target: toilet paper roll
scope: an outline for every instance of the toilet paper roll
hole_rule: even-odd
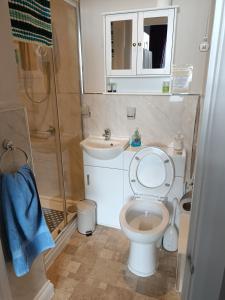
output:
[[[186,198],[188,199],[181,200],[180,205],[180,209],[181,213],[185,213],[190,214],[191,210],[191,200],[190,198]]]

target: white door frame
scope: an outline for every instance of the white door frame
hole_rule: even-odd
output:
[[[186,265],[185,272],[184,285],[182,295],[182,300],[216,300],[220,299],[220,293],[225,267],[225,54],[225,0],[216,0],[216,4],[210,55],[208,74],[204,104],[201,123],[201,128],[196,170],[195,184],[193,196],[193,200],[187,256],[190,255]]]

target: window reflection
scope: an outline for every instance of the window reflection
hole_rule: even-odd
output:
[[[112,69],[119,69],[117,70],[124,69],[131,69],[132,63],[132,20],[124,20],[120,21],[115,21],[111,22],[111,29],[112,57]]]
[[[166,17],[159,17],[155,18],[145,18],[144,21],[144,25],[143,48],[143,69],[160,68],[164,68],[165,66],[165,60],[166,44],[167,36],[168,18]]]

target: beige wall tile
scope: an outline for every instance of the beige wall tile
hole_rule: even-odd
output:
[[[91,113],[91,118],[83,118],[84,136],[93,135],[102,135],[104,129],[108,127],[112,130],[112,135],[117,136],[126,136],[131,137],[136,127],[139,128],[142,136],[143,142],[146,144],[162,144],[169,145],[173,140],[175,135],[180,131],[184,136],[184,143],[188,153],[188,173],[190,168],[190,162],[193,138],[195,117],[198,98],[193,96],[185,96],[181,102],[173,102],[174,99],[167,96],[151,96],[129,95],[113,95],[85,94],[82,98],[83,105],[89,105]],[[136,107],[136,120],[127,120],[127,106]]]

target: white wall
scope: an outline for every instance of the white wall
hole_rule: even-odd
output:
[[[103,20],[102,13],[121,10],[156,7],[157,1],[155,0],[97,0],[81,0],[81,15],[82,37],[84,68],[84,84],[85,92],[87,93],[104,92],[104,47]],[[215,0],[173,0],[171,4],[180,6],[177,22],[177,32],[175,48],[175,64],[190,64],[194,66],[194,74],[192,88],[192,92],[201,93],[203,88],[203,84],[205,71],[205,66],[207,62],[208,54],[199,51],[199,45],[203,38],[207,25],[207,20],[211,3]]]

